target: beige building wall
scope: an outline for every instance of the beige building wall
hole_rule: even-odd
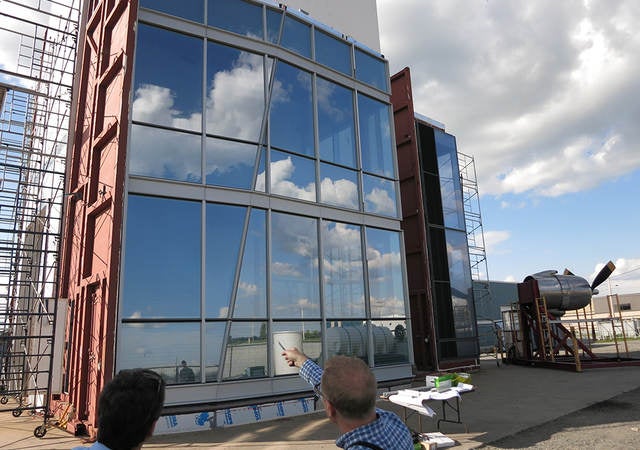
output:
[[[344,34],[349,36],[373,50],[380,52],[380,41],[378,20],[376,4],[376,0],[286,0],[280,2],[295,10],[303,10],[312,18],[325,24]]]

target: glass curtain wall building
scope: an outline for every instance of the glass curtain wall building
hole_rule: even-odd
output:
[[[251,396],[275,395],[304,387],[280,361],[281,346],[296,345],[319,363],[336,353],[362,357],[382,380],[410,377],[412,362],[403,239],[400,226],[399,195],[387,62],[378,54],[297,12],[262,2],[219,0],[180,2],[141,0],[137,25],[129,134],[115,370],[144,366],[160,372],[168,384],[167,404],[230,399],[246,396],[249,381]]]

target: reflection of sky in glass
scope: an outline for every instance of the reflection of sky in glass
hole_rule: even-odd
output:
[[[405,308],[404,285],[402,275],[400,237],[398,232],[366,227],[367,247],[367,263],[369,282],[371,313],[373,317],[404,317],[406,313]]]
[[[208,203],[206,207],[206,318],[226,318],[228,314],[228,309],[232,293],[236,267],[240,251],[242,234],[247,208],[220,204]]]
[[[267,40],[272,43],[277,44],[279,35],[281,22],[283,17],[283,10],[275,10],[271,8],[267,8],[267,12],[266,16],[267,20]]]
[[[208,42],[207,57],[207,78],[206,125],[207,133],[222,136],[258,142],[264,109],[264,86],[263,57],[255,54],[212,42]],[[278,85],[273,88],[278,93]]]
[[[276,147],[312,156],[314,155],[314,141],[313,112],[311,92],[311,74],[279,61],[276,70],[276,79],[274,83],[279,89],[274,88],[272,94],[270,116],[271,144]]]
[[[322,221],[323,267],[323,279],[325,307],[327,317],[364,317],[365,310],[364,303],[364,293],[363,264],[361,246],[361,231],[359,227],[342,223]]]
[[[459,170],[458,166],[456,145],[454,136],[437,131],[435,133],[438,170],[445,226],[463,230],[465,229],[464,215]]]
[[[129,174],[200,183],[201,181],[201,136],[192,134],[160,129],[141,125],[134,125],[131,132],[129,170]]]
[[[359,80],[378,88],[386,92],[388,88],[388,81],[385,61],[377,58],[357,48],[356,47],[355,53],[356,78]]]
[[[309,25],[295,19],[291,16],[287,15],[285,20],[281,46],[289,49],[305,57],[310,58],[311,56],[311,36],[310,31],[311,29]]]
[[[142,7],[152,9],[201,23],[204,21],[204,0],[198,0],[179,1],[171,0],[140,0],[140,6]]]
[[[235,305],[233,317],[238,318],[266,318],[266,232],[265,211],[253,208],[251,212],[249,227],[247,234],[239,283],[237,288]]]
[[[136,54],[133,111],[134,120],[197,131],[201,130],[202,112],[202,83],[203,41],[196,38],[139,23]],[[178,70],[181,68],[189,68],[189,70]]]
[[[206,143],[205,163],[206,167],[206,184],[213,185],[246,189],[251,189],[252,185],[256,158],[257,145],[219,139],[207,138]]]
[[[133,368],[149,368],[159,373],[169,385],[177,382],[177,375],[181,361],[185,360],[194,371],[199,380],[200,352],[200,323],[195,323],[126,323],[119,326],[119,345],[117,353],[117,370]]]
[[[258,5],[241,0],[208,0],[208,25],[220,28],[240,34],[260,39],[263,37],[262,26],[262,8]]]
[[[200,304],[201,204],[197,202],[130,195],[128,199],[127,212],[125,266],[121,312],[122,318],[187,317],[199,318],[200,314]]]
[[[320,155],[321,159],[350,167],[356,168],[355,134],[353,100],[353,91],[321,78],[317,78],[318,124]]]
[[[279,318],[320,318],[318,258],[317,219],[309,218],[274,212],[272,216],[272,229],[271,294],[272,316]]]
[[[363,170],[391,178],[393,178],[394,174],[393,155],[391,137],[389,111],[389,105],[378,101],[366,96],[359,94],[358,99],[360,134],[360,139],[362,158],[362,166]]]
[[[395,217],[398,215],[396,201],[395,183],[389,180],[365,174],[363,175],[365,210],[367,212]]]
[[[338,39],[315,28],[315,55],[316,61],[341,72],[351,77],[351,46],[345,42]]]
[[[335,205],[357,210],[359,209],[358,192],[358,181],[357,172],[329,164],[321,163],[320,167],[321,191],[321,199],[322,203]]]
[[[314,160],[272,150],[271,153],[270,193],[311,201],[316,201],[315,180],[315,165]]]

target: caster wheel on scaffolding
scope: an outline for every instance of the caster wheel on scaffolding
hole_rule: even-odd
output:
[[[20,409],[14,409],[12,412],[13,417],[18,417],[22,415],[22,410]]]
[[[0,398],[0,403],[4,405],[5,403],[6,405],[8,401],[8,397],[4,396]]]
[[[34,436],[38,438],[42,438],[46,435],[47,431],[47,430],[46,426],[42,425],[37,427],[34,430]]]

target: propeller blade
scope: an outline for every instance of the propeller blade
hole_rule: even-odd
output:
[[[591,289],[593,290],[607,279],[616,268],[613,262],[610,260],[596,276],[593,281],[591,285]]]
[[[575,276],[568,268],[565,268],[563,274],[566,275]]]

